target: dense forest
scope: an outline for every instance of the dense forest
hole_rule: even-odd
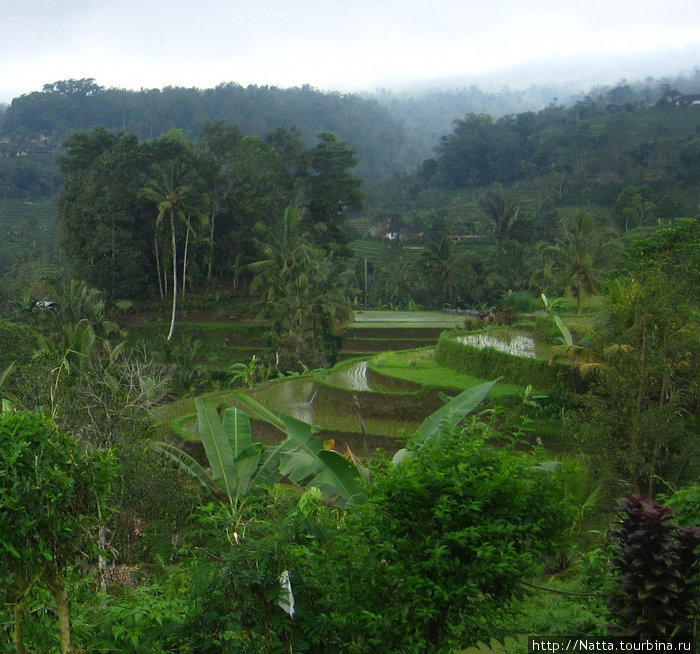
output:
[[[622,637],[688,646],[700,638],[700,445],[700,73],[688,77],[627,82],[556,100],[553,87],[487,93],[475,88],[404,95],[382,90],[371,97],[229,84],[210,89],[107,90],[90,79],[58,81],[14,100],[0,115],[0,641],[8,652],[427,652],[528,651],[528,636]]]
[[[221,122],[237,127],[246,135],[263,136],[281,127],[296,128],[308,147],[317,133],[330,132],[354,144],[360,155],[360,171],[371,178],[378,179],[403,170],[405,159],[402,154],[405,134],[398,120],[376,102],[351,95],[324,93],[308,87],[285,89],[251,86],[244,88],[232,83],[205,90],[181,88],[148,89],[137,92],[99,87],[92,79],[62,81],[45,85],[42,90],[15,98],[3,114],[0,132],[4,137],[5,154],[47,154],[58,149],[63,139],[76,130],[88,130],[99,124],[109,130],[135,134],[142,140],[152,139],[172,129],[181,129],[189,138],[198,138],[206,124]]]

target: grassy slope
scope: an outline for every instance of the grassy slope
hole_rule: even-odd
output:
[[[371,358],[369,364],[372,369],[382,374],[418,383],[427,386],[449,389],[460,391],[488,381],[477,377],[458,373],[450,369],[436,364],[434,359],[435,351],[434,347],[400,352],[386,352]],[[497,384],[489,395],[493,398],[523,394],[524,388],[514,384]]]
[[[34,258],[44,254],[56,254],[57,250],[56,223],[57,211],[53,197],[32,201],[27,201],[8,199],[0,200],[0,242],[3,253],[12,257],[28,256]]]

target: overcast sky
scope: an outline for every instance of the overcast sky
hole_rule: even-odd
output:
[[[673,74],[700,66],[700,0],[379,0],[0,0],[2,31],[0,42],[0,103],[41,88],[46,83],[63,79],[93,77],[101,86],[137,89],[171,85],[206,88],[225,82],[286,87],[308,84],[323,90],[362,91],[437,78],[481,81],[508,79],[510,86],[532,81],[522,73],[523,67],[533,67],[542,82],[547,75],[580,79],[605,75],[608,82],[634,76]],[[505,78],[504,73],[517,68],[520,78]]]

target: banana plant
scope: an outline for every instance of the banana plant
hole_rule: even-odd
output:
[[[571,347],[574,345],[572,335],[570,331],[559,316],[555,313],[552,305],[547,297],[544,293],[541,293],[541,299],[547,312],[553,319],[561,334],[561,337],[564,345]]]
[[[4,371],[0,372],[0,413],[5,412],[10,412],[12,409],[12,404],[8,398],[2,396],[2,390],[13,371],[15,367],[15,362],[11,362],[7,368]]]
[[[235,510],[246,496],[265,490],[264,488],[277,482],[282,476],[279,470],[280,453],[289,446],[284,442],[275,447],[265,449],[262,443],[253,443],[248,416],[236,407],[227,408],[221,420],[213,403],[197,398],[195,402],[198,418],[199,433],[209,465],[208,471],[194,458],[175,446],[165,443],[153,443],[153,449],[176,462],[186,473],[195,478],[220,501]]]
[[[260,492],[285,477],[295,484],[317,487],[325,498],[332,499],[340,506],[360,503],[366,501],[359,468],[337,452],[325,450],[323,441],[314,435],[313,428],[307,424],[287,416],[273,412],[241,393],[236,395],[239,404],[245,407],[251,416],[273,424],[287,434],[287,438],[275,446],[265,448],[263,444],[252,442],[249,416],[238,407],[226,408],[222,420],[212,404],[199,398],[194,401],[197,409],[199,434],[209,465],[209,471],[187,453],[168,443],[154,443],[153,449],[174,461],[188,474],[195,478],[221,502],[236,510],[247,496]]]
[[[237,392],[236,397],[237,403],[243,406],[252,417],[262,420],[276,427],[287,435],[287,447],[280,451],[280,472],[292,482],[309,487],[317,487],[325,498],[334,500],[337,505],[344,506],[363,503],[367,500],[363,485],[363,472],[360,467],[336,451],[325,449],[323,441],[312,426],[296,419],[268,409],[243,393]]]
[[[406,448],[398,450],[392,460],[395,465],[408,458],[415,456],[418,451],[427,444],[439,440],[443,434],[450,432],[456,426],[483,401],[490,391],[500,378],[468,389],[451,398],[441,393],[441,397],[447,403],[424,419],[415,435],[411,438]]]

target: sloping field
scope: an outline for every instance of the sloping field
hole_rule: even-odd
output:
[[[57,250],[56,222],[57,210],[53,199],[29,201],[6,199],[0,202],[0,245],[5,255],[11,257],[28,256],[32,258],[47,254],[54,254]]]

